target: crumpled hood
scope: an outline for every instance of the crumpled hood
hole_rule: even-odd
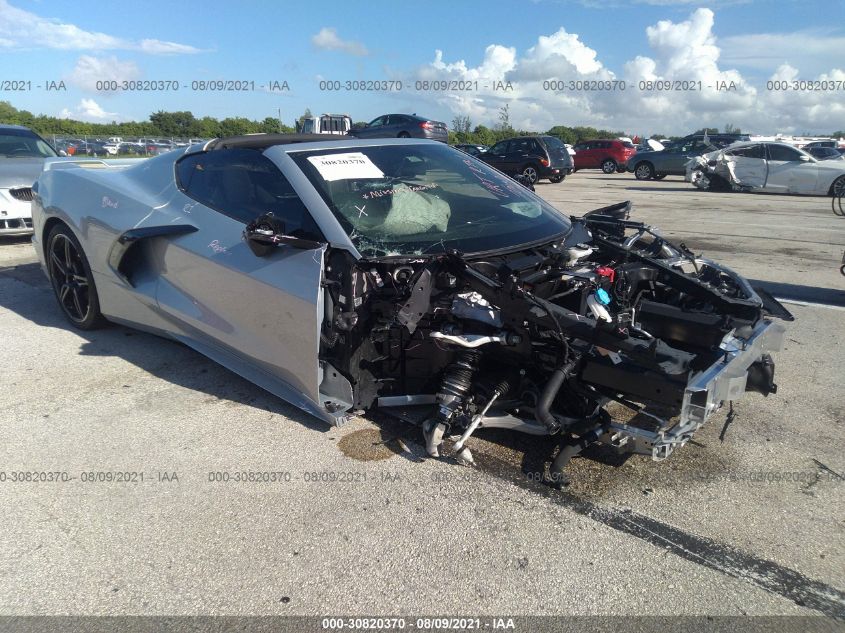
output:
[[[42,170],[44,163],[44,158],[0,158],[0,188],[9,188],[21,186],[31,186],[38,178]]]

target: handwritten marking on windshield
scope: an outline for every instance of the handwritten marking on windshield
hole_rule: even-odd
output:
[[[510,197],[515,191],[509,187],[505,189],[498,184],[488,179],[487,174],[483,171],[469,159],[465,159],[463,162],[480,182],[482,186],[492,193],[500,197]]]
[[[368,215],[365,211],[366,205],[359,207],[356,205],[354,205],[356,209],[359,213],[358,212],[358,216],[359,220],[362,216],[368,216]]]
[[[409,191],[414,192],[420,192],[432,189],[438,188],[440,185],[436,183],[432,183],[420,185],[403,183],[402,187],[375,190],[365,193],[361,197],[366,200],[369,199],[380,198],[384,196],[406,193]]]

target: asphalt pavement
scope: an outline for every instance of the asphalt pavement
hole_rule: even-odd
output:
[[[27,240],[0,240],[0,412],[0,549],[0,614],[151,615],[504,614],[741,615],[817,615],[845,617],[845,441],[842,343],[845,339],[845,278],[837,272],[845,249],[845,219],[832,215],[828,198],[698,192],[678,178],[639,183],[631,175],[579,172],[559,184],[538,184],[537,193],[572,215],[629,198],[635,205],[634,218],[660,227],[667,236],[730,266],[782,298],[796,317],[787,330],[785,349],[776,355],[778,393],[767,398],[752,393],[736,404],[736,418],[726,430],[724,411],[714,416],[691,443],[660,464],[640,455],[623,459],[604,450],[591,450],[572,462],[570,488],[559,493],[535,481],[554,445],[502,431],[479,432],[470,444],[479,466],[472,468],[424,457],[417,428],[382,416],[358,417],[342,428],[329,427],[177,343],[117,326],[90,333],[75,332],[63,319]]]

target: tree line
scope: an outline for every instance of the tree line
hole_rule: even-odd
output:
[[[168,138],[212,138],[254,133],[294,133],[299,129],[303,119],[312,114],[309,109],[294,121],[294,126],[285,125],[279,118],[267,117],[261,120],[254,120],[243,117],[228,117],[221,120],[210,116],[196,118],[191,111],[153,112],[147,121],[129,121],[105,123],[94,123],[43,115],[15,108],[7,101],[0,101],[0,123],[21,125],[31,128],[43,136],[85,137]],[[481,125],[473,126],[469,117],[463,115],[454,117],[449,134],[449,144],[465,143],[469,144],[492,145],[501,140],[515,136],[545,134],[557,137],[565,143],[574,144],[588,140],[632,135],[616,130],[599,129],[588,126],[555,126],[544,132],[517,130],[510,125],[509,106],[504,106],[498,112],[498,123],[492,127]],[[739,128],[727,123],[724,132],[740,133]],[[707,132],[713,134],[719,131],[715,128],[703,128],[695,133]],[[836,138],[845,136],[845,131],[840,130],[829,135]],[[652,134],[651,138],[678,138],[660,134]],[[354,128],[364,127],[366,122],[353,123]]]
[[[209,116],[197,118],[189,111],[179,111],[171,112],[159,111],[150,115],[148,121],[131,121],[104,123],[94,123],[43,115],[34,115],[26,110],[19,110],[6,101],[0,101],[0,123],[22,125],[32,129],[43,136],[86,137],[104,137],[117,136],[129,138],[211,138],[252,133],[293,133],[295,128],[284,125],[278,118],[268,117],[262,120],[253,120],[243,117],[228,117],[221,120]]]

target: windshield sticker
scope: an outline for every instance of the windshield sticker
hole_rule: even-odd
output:
[[[384,179],[384,173],[364,154],[360,152],[354,153],[347,153],[308,157],[308,161],[312,163],[323,179],[329,182],[346,179]]]

